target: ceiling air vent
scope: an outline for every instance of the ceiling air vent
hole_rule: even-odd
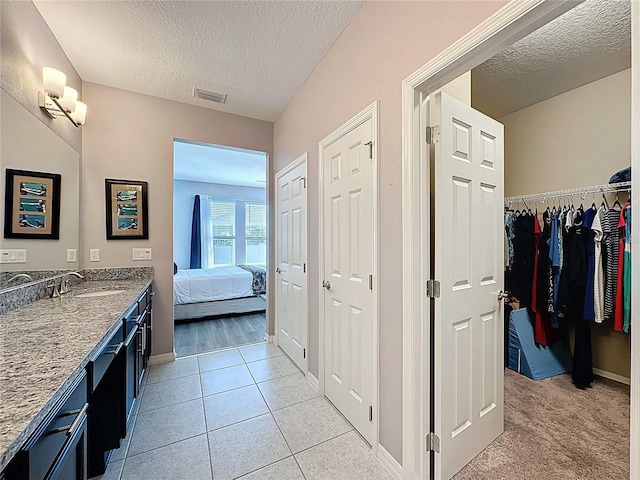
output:
[[[223,95],[218,93],[210,92],[199,88],[193,87],[193,95],[194,97],[213,102],[222,104],[226,103],[227,95]]]

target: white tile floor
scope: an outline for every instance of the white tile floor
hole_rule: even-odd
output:
[[[239,478],[246,480],[371,480],[392,478],[373,455],[370,448],[327,400],[318,396],[298,369],[280,349],[270,344],[260,344],[240,348],[179,359],[172,363],[150,367],[138,411],[134,421],[133,432],[113,454],[103,480],[201,480],[221,480]]]

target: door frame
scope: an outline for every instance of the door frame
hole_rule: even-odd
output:
[[[318,195],[319,223],[318,234],[320,239],[319,245],[317,292],[319,300],[318,318],[319,328],[319,393],[325,396],[325,320],[324,295],[322,283],[325,274],[324,261],[324,237],[325,233],[324,220],[324,188],[323,171],[324,149],[370,119],[373,132],[372,141],[372,207],[374,212],[373,219],[373,293],[374,297],[372,313],[373,317],[373,353],[372,366],[374,374],[372,389],[373,393],[372,403],[373,409],[374,434],[372,444],[373,452],[377,454],[379,445],[379,340],[378,336],[379,328],[379,283],[379,216],[378,181],[379,147],[379,101],[377,100],[319,142],[318,167]]]
[[[579,2],[564,0],[553,2],[541,0],[513,0],[403,81],[402,86],[402,191],[403,279],[403,478],[427,478],[431,475],[428,454],[424,454],[426,435],[431,429],[429,416],[424,414],[423,405],[429,404],[431,395],[429,378],[430,360],[430,338],[428,325],[422,320],[430,318],[429,301],[423,294],[425,281],[429,278],[430,268],[430,203],[429,192],[423,192],[420,185],[429,185],[430,180],[424,128],[428,121],[427,99],[430,94],[570,9]],[[632,1],[632,87],[631,162],[635,180],[640,168],[640,5]],[[631,333],[631,403],[630,466],[631,478],[640,477],[640,331]],[[640,283],[640,255],[633,256],[632,283]],[[640,239],[640,212],[633,213],[633,236]],[[640,309],[640,289],[635,289],[632,295],[632,310]],[[634,203],[640,203],[640,192],[637,187],[632,193]]]
[[[274,189],[275,205],[274,211],[275,219],[275,231],[274,238],[275,250],[274,255],[275,259],[274,264],[278,267],[280,258],[279,259],[278,251],[280,228],[280,220],[277,214],[280,196],[278,187],[279,181],[282,177],[301,165],[305,166],[305,172],[304,176],[308,183],[308,167],[307,163],[308,155],[307,151],[299,157],[275,173]],[[274,343],[278,346],[279,319],[278,318],[278,306],[280,300],[278,294],[279,288],[273,289],[274,305]],[[307,271],[306,298],[306,302],[304,315],[306,320],[306,341],[304,347],[309,353],[309,277]],[[305,262],[308,266],[309,245],[308,216],[308,191],[305,187],[305,198],[304,202],[305,214],[305,228],[306,232],[305,251],[306,255]],[[304,374],[308,379],[309,373],[309,355],[307,354],[304,360]],[[274,274],[274,279],[278,278]]]

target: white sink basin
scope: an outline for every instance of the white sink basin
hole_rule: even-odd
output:
[[[112,295],[120,293],[122,293],[122,290],[98,290],[100,291],[89,292],[81,294],[75,295],[76,298],[84,298],[99,297]]]

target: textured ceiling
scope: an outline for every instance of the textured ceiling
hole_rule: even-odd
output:
[[[118,88],[269,121],[274,121],[301,86],[362,5],[362,0],[333,1],[76,1],[34,0],[35,4],[83,80]],[[194,86],[210,91],[229,95],[226,104],[222,105],[194,98],[192,92]]]
[[[587,0],[479,66],[472,71],[472,101],[474,107],[495,119],[630,67],[630,0]]]
[[[174,145],[174,179],[230,185],[236,185],[260,188],[265,188],[266,180],[266,155],[263,153],[195,143],[176,141]]]

